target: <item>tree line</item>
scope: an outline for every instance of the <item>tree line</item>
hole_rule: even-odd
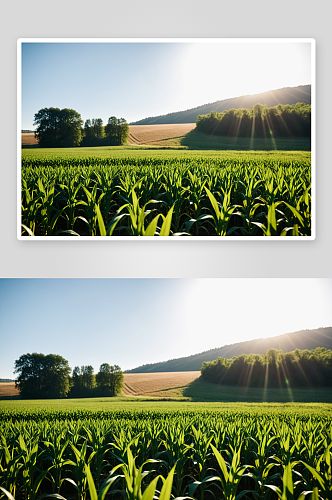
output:
[[[101,364],[98,374],[94,374],[94,369],[91,365],[79,367],[77,366],[73,369],[72,374],[67,360],[61,356],[53,354],[46,355],[39,353],[28,353],[21,356],[15,363],[15,368],[14,372],[18,374],[15,384],[19,391],[20,395],[23,399],[53,399],[69,397],[84,397],[115,396],[121,393],[124,376],[121,368],[117,365],[112,366],[107,363]]]
[[[93,146],[108,146],[121,145],[126,143],[129,133],[129,126],[124,118],[117,118],[113,116],[108,119],[108,123],[104,126],[101,118],[86,120],[83,128],[83,121],[80,114],[76,111],[72,109],[62,109],[50,107],[39,110],[34,116],[34,126],[38,126],[34,134],[37,139],[40,147],[49,147],[47,148],[60,147]]]
[[[249,109],[231,109],[220,113],[213,111],[208,114],[198,116],[196,122],[196,127],[198,131],[214,135],[234,137],[259,138],[264,138],[311,137],[311,105],[302,103],[297,103],[293,105],[283,105],[279,104],[273,107],[269,107],[258,103]]]
[[[211,362],[203,362],[201,370],[201,375],[204,380],[218,384],[225,385],[233,385],[247,387],[280,387],[284,388],[291,387],[332,387],[332,351],[321,347],[312,350],[301,350],[297,349],[292,352],[284,353],[282,350],[270,349],[262,355],[256,354],[252,354],[248,355],[242,354],[229,359],[219,357],[218,359]]]

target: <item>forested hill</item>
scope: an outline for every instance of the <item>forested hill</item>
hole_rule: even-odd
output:
[[[284,105],[288,104],[292,105],[301,102],[305,104],[311,104],[311,85],[304,85],[296,87],[286,87],[281,89],[271,90],[263,93],[243,96],[221,100],[183,111],[175,112],[154,117],[147,118],[131,123],[131,125],[144,125],[161,124],[184,123],[195,123],[198,115],[204,115],[210,113],[211,111],[222,112],[229,109],[250,108],[258,103],[271,107],[280,104]]]
[[[168,361],[144,365],[125,372],[130,373],[164,372],[183,371],[191,371],[200,370],[204,361],[213,361],[219,357],[228,358],[242,354],[263,354],[269,349],[274,348],[286,352],[290,352],[296,349],[304,350],[306,349],[311,350],[320,347],[324,347],[328,349],[332,349],[332,327],[327,327],[314,330],[303,330],[265,339],[256,339],[239,343],[228,345],[186,357],[168,360]]]

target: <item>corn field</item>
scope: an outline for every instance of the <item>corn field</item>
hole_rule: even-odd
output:
[[[22,159],[22,191],[21,208],[23,236],[238,236],[311,236],[311,160],[286,160],[281,157],[267,158],[211,158],[192,156],[178,158],[164,157],[153,158],[128,156],[115,158],[80,157],[76,158],[56,157],[51,158],[29,157]]]
[[[230,411],[198,410],[140,410],[88,411],[82,410],[0,411],[0,499],[32,500],[45,498],[90,500],[117,499],[143,500],[181,498],[203,500],[222,499],[233,500],[244,498],[257,500],[262,499],[302,500],[307,499],[332,499],[331,457],[332,453],[332,418],[330,413],[324,414],[285,411],[281,412]]]

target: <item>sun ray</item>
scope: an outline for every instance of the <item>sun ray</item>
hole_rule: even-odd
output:
[[[253,149],[254,145],[254,141],[255,125],[255,114],[253,117],[252,125],[251,136],[250,145],[250,149]]]
[[[268,376],[269,368],[269,364],[267,361],[266,366],[265,375],[264,386],[263,397],[263,401],[266,401],[266,397],[268,388]]]

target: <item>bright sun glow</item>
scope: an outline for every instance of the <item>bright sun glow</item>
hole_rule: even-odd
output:
[[[245,95],[258,93],[289,86],[296,86],[310,83],[310,44],[270,42],[261,43],[247,42],[195,43],[187,44],[184,51],[180,51],[178,63],[181,67],[180,74],[181,87],[187,101],[187,106],[195,106],[223,99]]]
[[[324,284],[314,280],[292,279],[200,279],[190,281],[184,301],[183,309],[191,312],[186,315],[185,328],[186,333],[185,338],[181,338],[182,343],[189,342],[195,346],[196,352],[253,339],[270,337],[304,329],[313,329],[332,324],[332,313],[330,303],[331,289],[327,290]]]

